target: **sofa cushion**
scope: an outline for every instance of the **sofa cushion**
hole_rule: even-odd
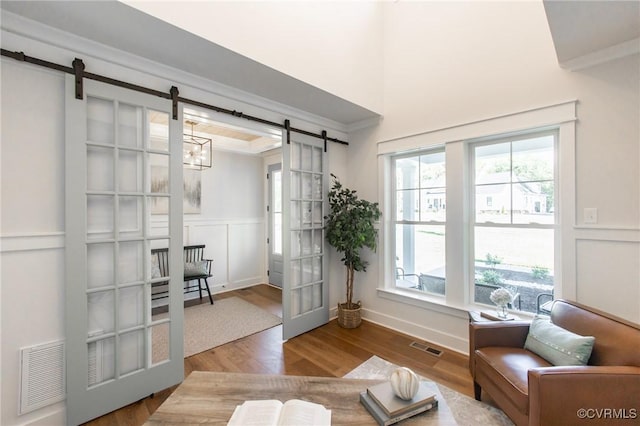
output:
[[[522,413],[528,413],[528,371],[533,368],[544,367],[550,367],[551,364],[537,355],[523,348],[503,347],[485,347],[475,351],[476,372],[481,372],[500,389],[502,389],[506,395]]]
[[[549,318],[535,317],[531,324],[524,348],[530,350],[556,366],[582,365],[586,365],[591,354],[595,338],[591,336],[581,336],[564,329],[550,322]]]

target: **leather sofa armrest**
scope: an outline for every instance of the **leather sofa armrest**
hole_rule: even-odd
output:
[[[632,366],[573,366],[571,367],[552,367],[531,369],[528,373],[529,405],[529,426],[550,425],[631,425],[640,420],[640,367]]]
[[[499,346],[504,347],[523,347],[529,331],[530,322],[522,321],[505,321],[501,322],[495,321],[489,321],[485,322],[471,322],[469,325],[469,334],[470,348],[473,351],[478,348]]]
[[[472,375],[474,378],[474,354],[476,349],[486,347],[492,347],[496,346],[505,347],[523,347],[529,331],[530,322],[526,321],[485,321],[481,322],[469,322],[469,367]]]

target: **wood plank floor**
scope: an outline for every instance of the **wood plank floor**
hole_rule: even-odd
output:
[[[347,330],[338,326],[336,320],[286,342],[282,341],[281,325],[193,356],[185,359],[185,376],[194,371],[211,371],[341,377],[375,354],[395,364],[409,367],[419,374],[437,381],[468,396],[473,396],[472,381],[468,368],[468,358],[430,343],[429,346],[443,350],[442,355],[438,357],[408,346],[417,339],[365,321],[356,329]],[[141,425],[173,391],[173,387],[87,423],[94,426],[109,425]],[[236,290],[214,296],[216,300],[236,296],[256,305],[278,316],[282,316],[281,290],[267,285],[259,285],[246,289]]]

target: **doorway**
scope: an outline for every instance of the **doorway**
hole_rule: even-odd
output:
[[[282,128],[268,126],[208,111],[185,110],[185,117],[198,123],[199,128],[213,140],[213,147],[219,157],[230,155],[234,158],[213,158],[211,186],[207,189],[206,178],[202,178],[202,216],[191,226],[185,215],[184,223],[186,244],[205,244],[217,247],[223,255],[214,257],[214,273],[217,265],[225,270],[225,279],[218,278],[219,292],[249,287],[267,281],[267,271],[274,270],[273,281],[282,287],[283,321],[283,338],[288,339],[329,321],[327,259],[324,247],[323,217],[326,207],[326,189],[328,185],[326,142],[312,134],[304,134],[298,131],[284,132]],[[270,166],[281,162],[280,172],[276,166],[270,168],[276,177],[269,183],[267,177]],[[277,206],[267,214],[267,206],[270,195]],[[210,238],[214,230],[220,238]],[[234,133],[234,138],[229,138],[226,132]],[[277,264],[280,256],[282,268]]]
[[[262,283],[269,283],[269,241],[280,241],[281,237],[270,235],[270,219],[268,210],[270,185],[266,176],[271,165],[282,163],[282,134],[280,129],[272,129],[244,120],[194,108],[185,108],[184,119],[196,123],[185,128],[185,133],[211,141],[211,168],[196,171],[200,179],[199,210],[190,213],[185,210],[184,220],[184,245],[205,244],[205,256],[213,260],[211,285],[213,293],[221,293]]]

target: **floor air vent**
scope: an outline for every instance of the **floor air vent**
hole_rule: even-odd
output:
[[[412,347],[428,353],[430,354],[438,357],[442,355],[442,351],[438,349],[433,348],[425,344],[414,341],[409,345]]]

